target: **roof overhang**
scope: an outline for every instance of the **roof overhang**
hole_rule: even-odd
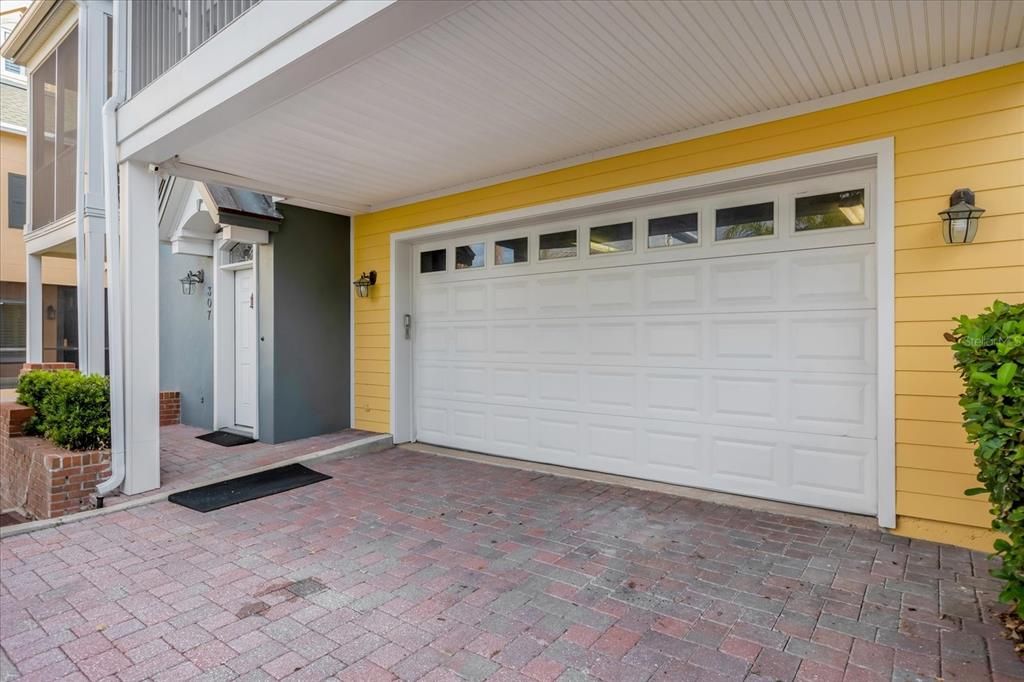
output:
[[[951,3],[898,3],[888,12],[876,12],[871,3],[721,0],[714,3],[644,2],[472,2],[426,3],[401,0],[351,19],[346,31],[332,14],[363,5],[346,0],[330,7],[234,67],[178,107],[143,124],[139,112],[168,104],[159,79],[118,112],[119,135],[125,113],[122,157],[172,166],[173,174],[362,213],[560,168],[835,107],[1019,62],[1024,58],[1021,34],[1024,15],[998,3],[971,5],[975,21],[955,21]],[[208,43],[235,46],[247,22],[262,25],[281,5],[260,3]],[[200,50],[173,67],[181,73],[217,68],[218,49]],[[259,64],[265,69],[257,79],[239,82]]]
[[[29,6],[0,50],[0,56],[24,66],[30,66],[34,58],[40,51],[49,46],[49,39],[53,33],[66,22],[69,17],[77,12],[77,4],[71,0],[37,0]]]

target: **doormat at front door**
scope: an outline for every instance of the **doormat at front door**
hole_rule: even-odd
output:
[[[169,495],[169,501],[203,513],[264,497],[330,479],[331,477],[299,464],[292,464]]]
[[[258,442],[250,437],[222,430],[212,432],[195,437],[221,446],[230,447]]]

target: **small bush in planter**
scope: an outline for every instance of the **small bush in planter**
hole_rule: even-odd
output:
[[[35,415],[25,424],[25,432],[30,435],[41,435],[41,407],[44,397],[49,394],[51,386],[56,379],[57,373],[49,371],[32,371],[20,376],[17,387],[17,402],[36,411]]]
[[[106,377],[98,375],[84,375],[71,371],[34,371],[21,376],[18,386],[18,399],[20,403],[35,409],[36,414],[29,426],[30,432],[42,435],[59,446],[74,450],[92,450],[108,447],[110,439],[110,416],[109,383]]]
[[[975,444],[975,459],[979,470],[978,479],[984,487],[967,490],[968,495],[987,493],[992,506],[993,528],[1005,535],[994,542],[995,555],[1001,558],[1003,565],[992,573],[1006,583],[999,599],[1012,607],[1018,619],[1024,619],[1024,304],[1009,304],[997,301],[977,317],[960,316],[956,330],[946,337],[952,344],[957,367],[964,381],[965,389],[960,401],[968,441]]]

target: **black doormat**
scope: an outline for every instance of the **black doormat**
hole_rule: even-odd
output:
[[[292,464],[282,467],[232,479],[182,492],[169,495],[169,501],[203,513],[327,480],[331,477],[308,468],[300,464]]]
[[[222,430],[196,436],[196,438],[222,446],[231,447],[257,442],[256,440],[250,437],[243,435]]]

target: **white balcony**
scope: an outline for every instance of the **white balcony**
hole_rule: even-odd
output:
[[[130,84],[132,93],[139,92],[262,0],[155,0],[150,2],[136,2],[129,5],[130,11],[131,75]]]

